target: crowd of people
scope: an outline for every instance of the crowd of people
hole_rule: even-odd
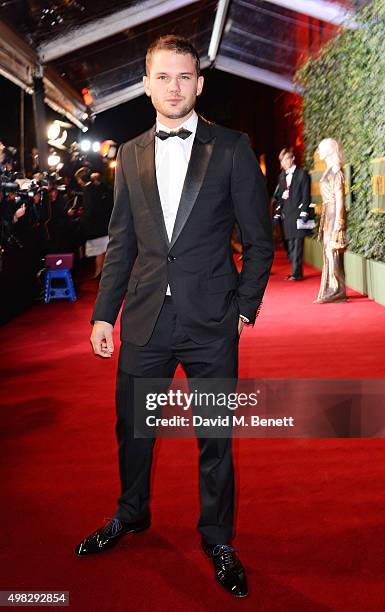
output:
[[[32,297],[39,299],[41,287],[39,280],[39,271],[44,268],[44,257],[49,254],[74,253],[76,262],[85,257],[95,257],[95,278],[100,275],[108,240],[108,225],[113,206],[112,187],[104,179],[100,171],[95,171],[87,161],[81,160],[60,176],[57,172],[44,174],[37,166],[27,173],[21,173],[18,168],[17,159],[15,150],[0,143],[0,266],[1,274],[0,283],[5,302],[17,294],[21,303]],[[16,278],[23,279],[15,288]],[[24,284],[24,292],[20,285]]]
[[[42,260],[46,254],[73,252],[78,260],[84,257],[95,259],[94,278],[100,278],[108,242],[108,226],[113,206],[112,187],[104,181],[100,172],[94,172],[88,161],[73,166],[62,178],[55,173],[48,175],[40,172],[36,154],[32,156],[35,165],[26,177],[16,170],[15,149],[5,146],[0,142],[0,220],[1,226],[0,245],[0,270],[9,265],[17,249],[33,249],[31,274],[35,275],[42,266]],[[343,252],[346,248],[343,163],[341,147],[334,139],[324,139],[319,146],[320,157],[326,162],[327,169],[319,184],[324,203],[319,228],[319,239],[323,244],[324,263],[320,292],[315,302],[322,303],[346,299],[343,265]],[[273,198],[274,206],[273,223],[280,226],[284,245],[292,270],[285,280],[292,281],[303,281],[303,249],[305,236],[312,234],[314,226],[314,209],[311,205],[310,188],[310,178],[307,171],[297,165],[292,149],[283,149],[279,155],[279,161],[282,169]],[[242,253],[240,230],[235,226],[232,243],[234,252]]]
[[[8,242],[22,244],[22,238],[27,232],[34,231],[39,235],[41,244],[41,254],[68,252],[74,252],[88,240],[106,236],[109,218],[112,208],[112,188],[103,182],[100,172],[92,172],[89,166],[80,167],[70,176],[59,177],[57,173],[50,174],[38,172],[28,177],[15,170],[15,161],[3,151],[0,157],[0,210],[4,248]]]

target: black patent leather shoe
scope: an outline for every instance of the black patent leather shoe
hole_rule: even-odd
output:
[[[235,597],[246,597],[248,594],[247,580],[245,570],[235,552],[234,548],[229,545],[209,545],[202,539],[202,546],[203,550],[208,557],[212,559],[217,580],[219,584]]]
[[[135,522],[129,523],[115,517],[107,522],[105,525],[84,539],[75,549],[75,554],[78,556],[86,556],[103,552],[114,547],[124,535],[138,533],[150,527],[150,519],[148,518]]]

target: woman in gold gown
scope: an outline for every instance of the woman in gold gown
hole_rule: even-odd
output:
[[[346,301],[345,274],[344,275],[343,253],[346,248],[346,236],[345,232],[346,222],[346,213],[344,201],[344,175],[342,169],[343,158],[340,145],[336,140],[328,138],[321,141],[318,148],[319,155],[326,163],[326,170],[320,180],[320,189],[323,202],[322,214],[320,222],[318,240],[323,243],[323,265],[321,283],[319,293],[315,302],[322,303],[341,301]]]

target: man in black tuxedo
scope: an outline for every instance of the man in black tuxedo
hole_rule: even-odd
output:
[[[302,219],[305,223],[309,218],[310,194],[310,179],[306,170],[295,165],[295,155],[289,149],[283,149],[280,154],[279,158],[282,169],[279,179],[278,185],[274,194],[274,198],[277,202],[277,206],[274,217],[274,222],[282,222],[283,235],[292,270],[291,274],[287,278],[287,280],[296,281],[303,279],[302,262],[304,237],[308,234],[307,230],[297,228],[297,220]]]
[[[144,530],[150,526],[149,485],[154,439],[134,438],[133,386],[136,378],[171,379],[179,362],[189,378],[212,379],[233,379],[237,377],[238,339],[244,325],[254,323],[267,283],[273,256],[271,225],[264,180],[246,135],[208,123],[195,113],[194,107],[203,87],[197,51],[186,39],[168,35],[154,42],[147,51],[144,87],[157,112],[156,127],[120,147],[117,159],[114,207],[109,228],[110,240],[92,319],[94,323],[91,340],[95,354],[105,358],[111,357],[113,350],[112,330],[125,294],[125,301],[121,318],[121,345],[117,383],[117,431],[122,491],[114,519],[81,542],[75,550],[79,557],[112,548],[123,535]],[[247,595],[246,573],[232,546],[234,490],[231,439],[199,438],[201,511],[198,526],[201,533],[204,552],[212,559],[218,581],[235,596]],[[242,272],[239,277],[233,262],[230,240],[235,220],[241,229],[244,251]]]

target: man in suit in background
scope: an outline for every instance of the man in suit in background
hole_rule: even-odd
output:
[[[306,230],[297,228],[297,220],[302,219],[305,223],[309,218],[310,194],[310,178],[306,170],[295,165],[295,157],[292,151],[284,148],[279,155],[279,160],[281,165],[282,171],[280,175],[278,185],[273,196],[277,203],[274,219],[276,223],[282,222],[283,235],[287,252],[291,265],[292,271],[287,280],[294,281],[303,280],[302,262],[304,237],[309,233]]]
[[[157,112],[156,126],[120,147],[117,159],[114,208],[109,228],[110,240],[92,319],[94,323],[91,340],[95,354],[105,358],[111,357],[113,350],[112,330],[126,292],[121,322],[121,345],[117,383],[117,431],[122,491],[114,518],[80,543],[76,549],[76,555],[84,556],[110,549],[124,535],[141,531],[150,526],[149,487],[154,439],[134,438],[133,394],[135,378],[171,379],[179,362],[189,378],[210,379],[233,379],[237,377],[238,339],[244,325],[254,323],[267,283],[273,256],[271,226],[264,180],[246,135],[208,123],[197,115],[194,108],[203,86],[197,51],[188,40],[175,36],[166,36],[155,41],[147,51],[145,89]],[[234,490],[231,439],[198,438],[199,452],[201,513],[198,524],[204,552],[212,559],[217,580],[234,596],[246,596],[247,588],[245,570],[230,544],[233,533]],[[230,241],[235,220],[240,225],[244,249],[243,268],[239,278],[233,261]]]

